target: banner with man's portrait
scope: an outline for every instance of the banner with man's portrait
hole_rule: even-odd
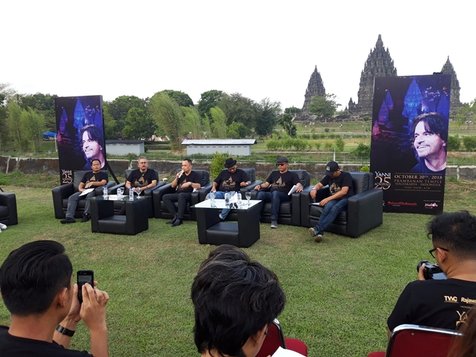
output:
[[[104,168],[106,161],[106,154],[103,113],[102,106],[102,96],[80,96],[76,97],[59,97],[55,98],[55,106],[57,135],[56,137],[59,157],[60,179],[61,184],[72,182],[74,170],[91,170],[91,160],[98,159],[101,163],[101,168]]]
[[[450,103],[450,90],[451,76],[443,74],[390,77],[380,77],[375,79],[373,106],[370,171],[374,173],[376,187],[384,190],[384,210],[390,212],[403,212],[437,214],[443,211]]]

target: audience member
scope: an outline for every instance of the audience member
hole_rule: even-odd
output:
[[[467,315],[468,317],[463,327],[460,332],[464,333],[462,337],[455,338],[448,355],[448,357],[476,357],[476,308],[473,307]]]
[[[83,320],[90,333],[90,345],[92,355],[96,357],[108,356],[108,334],[106,320],[106,305],[109,299],[108,294],[88,284],[82,287],[83,303],[79,303],[77,295],[78,289],[77,284],[71,285],[72,265],[61,243],[48,240],[41,240],[28,243],[10,253],[0,268],[0,289],[3,300],[11,315],[10,327],[0,326],[0,355],[12,357],[39,356],[49,357],[62,356],[91,356],[91,354],[68,349],[79,321]]]
[[[193,190],[197,190],[201,188],[201,175],[194,171],[192,171],[192,163],[190,159],[186,159],[182,161],[182,170],[177,173],[175,178],[171,183],[171,187],[175,189],[175,193],[165,194],[162,199],[169,212],[173,217],[168,223],[174,227],[182,224],[187,203],[191,201],[191,197]],[[174,202],[178,202],[178,207],[177,209]]]
[[[436,174],[445,174],[446,165],[448,132],[448,123],[440,114],[434,112],[423,114],[415,118],[413,125],[413,145],[417,158],[418,162],[411,170],[410,172]]]
[[[323,238],[324,232],[328,228],[341,212],[347,208],[348,198],[354,194],[353,182],[350,173],[340,170],[338,163],[334,161],[327,162],[325,177],[313,187],[310,193],[311,198],[319,204],[323,209],[319,218],[319,223],[314,227],[309,228],[309,232],[316,242],[321,242]]]
[[[138,168],[132,171],[129,175],[126,180],[125,186],[127,190],[133,189],[137,194],[143,195],[145,190],[153,188],[157,186],[158,180],[158,175],[156,171],[148,168],[148,160],[144,157],[140,157],[137,162]]]
[[[94,158],[91,162],[91,169],[93,170],[85,173],[79,185],[77,192],[69,196],[65,218],[60,222],[63,224],[76,223],[74,218],[77,206],[80,199],[86,199],[85,204],[82,221],[86,223],[90,218],[89,210],[90,206],[90,201],[87,199],[95,196],[95,188],[106,185],[108,181],[108,176],[106,172],[100,171],[101,167],[100,160]],[[84,190],[92,189],[92,191],[86,194],[83,194]]]
[[[285,303],[285,296],[274,273],[255,261],[251,261],[245,253],[237,248],[230,246],[221,246],[211,253],[207,259],[202,263],[192,285],[191,293],[195,314],[195,325],[194,329],[195,343],[199,352],[203,356],[209,357],[218,356],[254,357],[259,351],[265,338],[268,326],[279,314],[283,310]]]
[[[226,192],[239,192],[241,187],[244,187],[250,184],[249,177],[247,173],[241,169],[237,168],[237,161],[229,157],[225,162],[224,166],[227,170],[223,170],[214,181],[210,192],[215,194],[215,198],[219,199],[223,199]],[[220,212],[219,216],[221,220],[225,220],[229,213],[231,209],[224,209]]]
[[[279,157],[276,162],[279,171],[272,171],[264,183],[256,186],[255,190],[261,191],[257,194],[257,199],[266,202],[271,202],[271,228],[277,228],[281,202],[286,202],[290,200],[290,195],[287,195],[295,184],[296,188],[295,192],[301,192],[303,189],[302,185],[299,181],[298,175],[294,172],[289,171],[288,159],[285,157]]]
[[[433,248],[429,251],[448,278],[444,280],[426,280],[424,275],[425,265],[421,266],[418,273],[418,280],[410,283],[404,289],[387,321],[389,332],[401,324],[416,324],[449,329],[458,329],[467,320],[467,312],[476,302],[476,217],[465,211],[450,213],[444,213],[433,218],[428,225],[428,237],[432,239]]]

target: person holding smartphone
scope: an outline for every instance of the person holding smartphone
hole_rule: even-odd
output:
[[[11,315],[11,326],[0,326],[0,356],[18,357],[29,356],[71,357],[83,356],[108,357],[108,333],[106,321],[106,306],[110,295],[87,283],[82,286],[82,305],[78,300],[78,284],[71,284],[73,268],[62,244],[51,240],[40,240],[25,244],[11,252],[0,267],[0,289],[4,303]],[[91,353],[68,349],[77,326],[82,319],[90,332],[90,347]]]

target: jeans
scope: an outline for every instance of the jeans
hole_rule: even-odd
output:
[[[223,220],[227,217],[231,210],[227,208],[223,208],[220,213],[222,217]],[[216,191],[215,194],[215,199],[224,199],[225,193],[227,192],[220,191]],[[210,194],[208,194],[206,198],[208,199]],[[241,195],[241,193],[240,192],[236,193]]]
[[[337,217],[339,214],[347,208],[348,201],[347,197],[339,200],[332,200],[327,203],[324,207],[319,219],[319,223],[315,227],[316,233],[322,234]]]
[[[81,192],[77,192],[68,197],[68,201],[66,213],[66,217],[69,218],[74,218],[78,203],[80,199],[86,198],[85,206],[84,211],[84,215],[89,214],[90,203],[88,199],[88,198],[93,197],[95,196],[95,192],[93,189],[93,191],[86,195],[80,197]]]
[[[285,192],[276,191],[268,192],[263,191],[259,190],[257,197],[258,200],[262,200],[264,202],[271,202],[271,221],[277,221],[279,216],[280,206],[281,202],[286,202],[290,200],[290,196]],[[263,203],[263,208],[265,206]]]
[[[192,201],[191,200],[191,196],[192,196],[191,192],[182,192],[178,193],[165,194],[162,198],[163,203],[166,205],[167,209],[171,215],[181,220],[183,220],[184,213],[188,202]],[[178,211],[177,209],[174,202],[178,202]]]

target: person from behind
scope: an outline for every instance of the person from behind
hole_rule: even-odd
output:
[[[3,301],[11,316],[10,327],[0,326],[0,356],[16,357],[41,356],[47,357],[66,356],[90,356],[101,357],[108,356],[108,334],[106,320],[106,307],[109,297],[107,293],[87,284],[82,287],[83,303],[79,304],[77,284],[71,285],[72,265],[61,243],[49,240],[41,240],[28,243],[11,252],[0,267],[0,289]],[[68,349],[77,326],[82,319],[90,332],[90,353]]]
[[[300,192],[304,189],[301,183],[300,183],[298,175],[294,172],[289,171],[289,165],[287,157],[278,157],[276,163],[278,167],[278,171],[272,171],[264,183],[255,186],[255,190],[259,191],[256,198],[265,202],[271,202],[271,228],[277,228],[281,202],[288,202],[291,198],[289,194],[288,194],[295,184],[296,188],[295,192]]]
[[[439,267],[446,275],[447,279],[438,280],[432,279],[426,279],[428,267],[422,263],[418,272],[418,280],[411,282],[405,287],[387,321],[389,333],[397,326],[403,324],[415,324],[457,330],[465,323],[469,309],[476,303],[476,218],[467,211],[446,213],[436,216],[428,223],[428,237],[431,238],[433,248],[429,252],[435,259]]]
[[[175,227],[181,225],[183,222],[184,215],[187,205],[191,200],[192,192],[201,188],[201,175],[195,171],[192,170],[192,163],[190,159],[186,159],[182,161],[181,169],[171,183],[171,187],[176,191],[173,193],[165,194],[162,199],[169,212],[173,217],[168,223]],[[175,206],[175,202],[177,202],[177,207]]]
[[[260,349],[266,336],[268,326],[279,314],[283,310],[285,303],[285,295],[274,273],[257,262],[251,261],[245,253],[234,247],[229,246],[220,248],[218,252],[211,252],[209,256],[201,265],[192,285],[191,294],[195,316],[194,339],[199,353],[204,357],[223,356],[255,357]]]
[[[148,160],[144,157],[140,157],[137,162],[137,169],[133,170],[129,175],[126,180],[125,186],[127,190],[133,189],[138,195],[143,195],[145,190],[153,188],[157,186],[158,180],[158,175],[156,171],[148,167]]]
[[[435,112],[423,114],[415,118],[413,125],[413,147],[415,151],[418,162],[410,171],[416,173],[445,174],[447,153],[448,127],[447,123],[441,115]]]
[[[85,204],[82,221],[85,222],[90,219],[89,208],[90,210],[90,201],[87,199],[95,196],[95,188],[106,185],[108,181],[108,177],[107,173],[101,171],[101,162],[97,159],[93,159],[91,162],[91,170],[85,173],[79,185],[77,192],[68,197],[68,201],[65,218],[60,222],[63,224],[75,223],[76,221],[74,218],[77,206],[80,199],[86,199]],[[93,190],[85,195],[84,196],[84,191],[91,189]]]
[[[238,192],[240,194],[240,189],[250,184],[249,176],[246,172],[238,168],[237,167],[237,161],[229,157],[225,162],[224,166],[226,170],[221,171],[217,178],[214,181],[210,192],[215,194],[215,199],[223,199],[226,192]],[[229,213],[231,209],[224,209],[220,212],[219,216],[221,220],[225,220]]]
[[[461,331],[463,335],[462,337],[455,338],[448,354],[448,357],[472,357],[476,356],[476,309],[472,308],[468,315],[467,321]]]
[[[341,212],[347,208],[348,198],[354,194],[353,182],[350,173],[340,170],[338,163],[334,161],[329,161],[326,166],[326,172],[324,178],[314,186],[310,192],[311,199],[316,202],[323,208],[319,219],[319,223],[314,227],[309,228],[310,235],[315,238],[318,243],[322,241],[324,233]]]

